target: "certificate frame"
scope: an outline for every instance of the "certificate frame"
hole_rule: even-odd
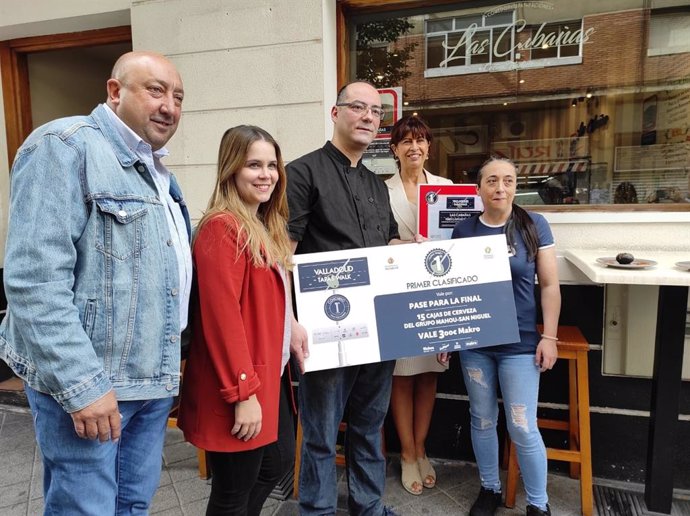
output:
[[[418,233],[431,240],[443,240],[450,239],[456,223],[475,214],[483,212],[483,205],[475,184],[452,184],[448,185],[428,184],[420,184],[418,188]]]

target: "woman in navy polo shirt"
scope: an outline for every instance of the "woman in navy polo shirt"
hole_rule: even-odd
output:
[[[497,387],[500,382],[509,433],[515,445],[526,493],[528,516],[550,515],[546,490],[547,474],[546,450],[537,426],[537,407],[540,373],[552,368],[557,358],[557,331],[561,300],[553,235],[544,217],[535,213],[530,213],[513,203],[516,191],[516,167],[510,160],[491,157],[481,168],[478,175],[478,190],[484,206],[483,213],[460,222],[455,226],[452,237],[459,238],[505,234],[510,256],[510,266],[521,341],[515,343],[460,352],[461,366],[470,401],[472,443],[481,478],[480,493],[470,512],[471,516],[493,515],[501,500],[498,454],[499,447],[496,427],[498,412]],[[537,309],[534,291],[536,274],[539,284],[544,327],[543,333],[539,334],[536,327]]]

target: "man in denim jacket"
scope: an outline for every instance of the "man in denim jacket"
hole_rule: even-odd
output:
[[[0,357],[24,380],[35,423],[36,437],[43,456],[45,514],[146,514],[160,479],[161,455],[168,412],[179,386],[180,331],[186,326],[191,274],[189,218],[176,181],[159,159],[167,154],[164,146],[177,130],[183,96],[183,85],[175,66],[161,55],[147,52],[130,52],[119,58],[107,83],[108,100],[89,115],[59,119],[36,129],[19,149],[12,170],[9,226],[5,262],[5,285],[9,311],[0,328]]]

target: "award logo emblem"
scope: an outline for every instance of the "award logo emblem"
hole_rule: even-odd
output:
[[[438,192],[431,191],[427,193],[425,197],[426,201],[429,205],[431,205],[435,204],[438,200]]]
[[[425,262],[426,270],[431,274],[435,276],[444,276],[449,272],[452,266],[452,260],[448,251],[436,248],[438,249],[433,249],[425,256]]]
[[[340,321],[346,318],[350,312],[350,303],[348,299],[342,295],[336,294],[329,297],[324,304],[324,312],[328,318],[334,321]]]

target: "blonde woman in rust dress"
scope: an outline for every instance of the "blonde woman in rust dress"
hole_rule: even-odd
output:
[[[443,371],[448,367],[438,363],[435,355],[410,358],[397,360],[393,378],[391,401],[392,414],[401,444],[402,485],[410,494],[419,495],[425,488],[433,488],[436,483],[436,474],[426,455],[425,442],[430,425],[435,399],[438,373]],[[389,191],[391,207],[399,228],[401,240],[414,240],[417,232],[417,197],[419,184],[452,184],[450,180],[431,174],[423,168],[428,157],[432,136],[429,126],[420,117],[410,116],[400,120],[393,126],[391,136],[391,148],[394,153],[399,172],[386,181]]]

